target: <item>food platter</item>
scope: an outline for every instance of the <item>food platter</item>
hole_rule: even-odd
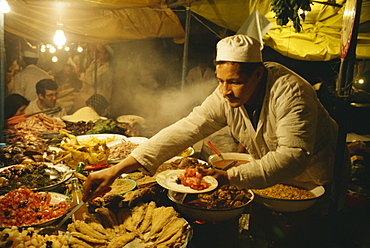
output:
[[[51,197],[50,204],[51,204],[55,205],[64,201],[68,202],[69,201],[69,197],[63,194],[62,194],[55,192],[40,192],[38,193],[49,194]],[[50,225],[57,221],[65,215],[62,215],[55,218],[47,220],[47,221],[31,225],[22,225],[17,227],[19,227],[23,228],[34,227],[42,227]],[[2,230],[6,228],[10,228],[10,226],[8,227],[1,227],[0,225],[0,230]],[[5,196],[0,196],[0,198],[4,197]]]
[[[49,191],[65,182],[71,178],[73,174],[73,172],[72,168],[67,165],[63,164],[57,164],[55,165],[51,163],[41,162],[37,164],[44,164],[48,167],[45,170],[46,174],[42,175],[45,177],[45,176],[49,176],[50,178],[50,184],[45,185],[38,187],[32,187],[30,186],[25,188],[29,188],[35,191]],[[10,166],[4,167],[0,169],[0,173],[2,173],[6,171],[7,170],[13,170],[13,168],[17,168],[21,165],[12,165]],[[0,187],[0,194],[5,194],[10,190],[12,190],[16,188],[11,189],[3,187]],[[13,179],[8,179],[11,180]]]
[[[62,115],[61,120],[68,122],[72,122],[76,123],[79,121],[71,121],[72,115],[65,115],[67,116],[63,116]],[[107,117],[100,117],[100,119],[105,120],[107,120]],[[93,122],[98,121],[96,120],[90,120]]]
[[[127,137],[123,135],[117,134],[92,134],[88,135],[82,135],[76,136],[76,137],[78,141],[82,141],[87,140],[92,138],[96,138],[100,140],[106,140],[110,139],[114,141],[123,141],[127,140]],[[106,142],[109,143],[111,142]]]
[[[202,178],[211,185],[207,188],[202,190],[195,190],[189,187],[187,187],[181,184],[176,183],[176,180],[180,174],[184,174],[185,170],[167,170],[160,173],[156,176],[156,180],[158,184],[167,189],[170,190],[182,193],[196,193],[203,193],[211,191],[218,187],[218,183],[217,181],[214,177],[210,176],[206,176]]]
[[[142,144],[143,143],[149,139],[145,137],[127,137],[129,138],[117,140],[107,143],[107,147],[111,148],[110,152],[110,158],[108,159],[108,163],[114,164],[119,162],[121,161],[128,156],[128,153],[132,151],[138,145]],[[118,156],[116,155],[121,155],[124,157]]]
[[[148,138],[144,137],[126,137],[126,135],[124,139],[121,139],[117,140],[107,143],[108,148],[109,147],[111,147],[118,144],[129,141],[136,144],[141,144],[148,140]]]

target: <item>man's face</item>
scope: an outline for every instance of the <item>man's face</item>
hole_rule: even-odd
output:
[[[46,108],[54,108],[56,104],[57,96],[57,91],[55,90],[47,90],[46,88],[45,93],[45,95],[39,94],[39,99],[43,104]]]
[[[252,96],[256,91],[260,79],[255,70],[250,77],[240,71],[240,65],[236,63],[232,64],[228,63],[216,65],[216,76],[218,80],[223,95],[228,101],[231,107],[235,108],[241,106],[245,104],[253,104],[252,100]]]

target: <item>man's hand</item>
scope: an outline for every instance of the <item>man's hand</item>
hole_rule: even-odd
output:
[[[198,172],[200,173],[204,176],[213,176],[218,181],[219,185],[222,185],[229,184],[229,181],[228,176],[226,171],[216,169],[210,168],[212,169],[206,169],[198,168]]]
[[[106,189],[113,183],[116,178],[116,173],[113,173],[112,169],[113,167],[91,173],[90,173],[87,179],[84,183],[83,186],[84,194],[83,199],[84,201],[91,197],[96,197]]]

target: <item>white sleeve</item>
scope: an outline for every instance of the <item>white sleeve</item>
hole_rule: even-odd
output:
[[[140,146],[131,153],[132,156],[149,171],[154,174],[158,166],[167,160],[175,156],[188,147],[191,146],[200,140],[206,137],[225,126],[226,126],[226,119],[223,108],[222,100],[219,95],[214,92],[203,102],[201,106],[196,107],[189,115],[170,126],[162,130],[146,142]]]

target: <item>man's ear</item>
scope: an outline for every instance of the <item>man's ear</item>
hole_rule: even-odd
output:
[[[262,79],[264,72],[265,68],[264,70],[264,67],[260,67],[262,66],[258,67],[257,67],[254,72],[255,73],[253,73],[256,78],[258,81]]]

